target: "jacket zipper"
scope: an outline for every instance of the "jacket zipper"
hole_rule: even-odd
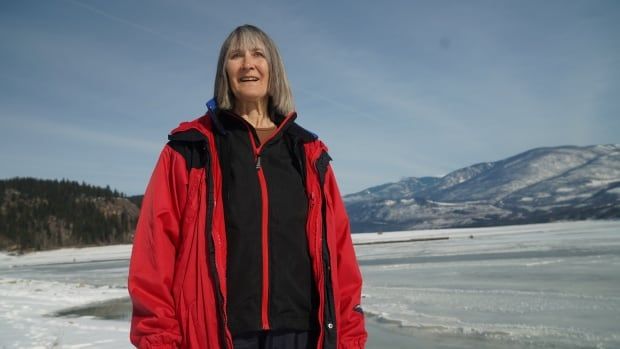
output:
[[[269,257],[269,207],[267,182],[264,173],[261,162],[261,154],[264,146],[270,142],[281,130],[283,126],[287,124],[291,117],[288,117],[280,124],[271,136],[267,139],[261,145],[257,147],[251,128],[252,126],[243,118],[235,114],[235,116],[243,122],[246,126],[254,154],[255,166],[261,192],[261,232],[262,256],[262,281],[261,304],[261,326],[263,330],[270,330],[269,313]]]
[[[269,317],[269,254],[268,209],[268,198],[267,185],[263,170],[260,161],[260,153],[256,152],[256,166],[259,183],[261,191],[261,228],[262,258],[262,277],[261,316],[262,330],[270,330]]]
[[[269,207],[267,182],[264,173],[261,162],[261,156],[263,148],[280,130],[280,128],[286,123],[286,119],[267,140],[257,147],[254,137],[250,128],[251,126],[246,123],[251,144],[254,152],[255,162],[259,184],[261,192],[261,232],[262,256],[262,281],[261,304],[261,326],[263,330],[270,330],[269,311],[269,298],[270,292],[269,285],[270,281],[269,270],[269,258],[270,254],[269,245]]]
[[[209,149],[209,145],[206,140],[202,150],[206,153],[205,171],[206,171],[205,179],[207,187],[207,214],[205,228],[205,232],[207,239],[208,248],[207,265],[211,266],[212,277],[214,281],[215,295],[218,301],[218,314],[221,320],[220,330],[222,339],[226,348],[232,348],[232,343],[229,342],[226,329],[227,325],[227,318],[225,309],[224,298],[221,287],[217,265],[217,259],[215,251],[215,240],[213,233],[212,225],[216,202],[214,192],[214,183],[211,171],[211,163],[210,159],[211,153]],[[218,238],[218,243],[221,243]]]
[[[324,317],[323,326],[324,337],[323,348],[336,348],[337,338],[334,299],[333,296],[333,287],[331,279],[331,270],[330,259],[331,259],[327,237],[327,225],[326,221],[327,203],[325,195],[325,177],[327,170],[327,164],[321,164],[325,161],[329,162],[331,159],[327,153],[324,151],[314,163],[315,169],[319,178],[321,197],[321,218],[320,235],[321,260],[323,275],[323,292],[325,299],[323,314]]]

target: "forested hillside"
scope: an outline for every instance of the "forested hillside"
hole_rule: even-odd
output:
[[[62,247],[106,244],[115,243],[131,243],[139,211],[138,206],[123,194],[109,188],[103,188],[67,180],[45,180],[30,178],[15,178],[0,181],[0,249],[21,251],[32,250],[41,250]]]

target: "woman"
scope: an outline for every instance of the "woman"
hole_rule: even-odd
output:
[[[329,161],[326,147],[314,135],[296,124],[291,93],[283,64],[273,41],[261,30],[250,24],[235,29],[222,45],[215,81],[214,99],[208,103],[209,112],[194,121],[183,123],[169,134],[169,142],[162,152],[146,191],[136,232],[129,273],[129,290],[133,304],[131,341],[140,348],[364,348],[366,338],[363,313],[360,306],[361,276],[352,245],[348,220]]]

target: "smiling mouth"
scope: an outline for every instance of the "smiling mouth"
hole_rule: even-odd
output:
[[[243,77],[238,80],[241,82],[252,82],[257,81],[260,79],[257,77]]]

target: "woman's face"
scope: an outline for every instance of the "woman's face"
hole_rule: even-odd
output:
[[[269,70],[264,47],[260,46],[256,47],[243,49],[233,49],[230,53],[226,63],[226,69],[229,85],[236,99],[236,102],[254,102],[268,99],[268,92]]]

